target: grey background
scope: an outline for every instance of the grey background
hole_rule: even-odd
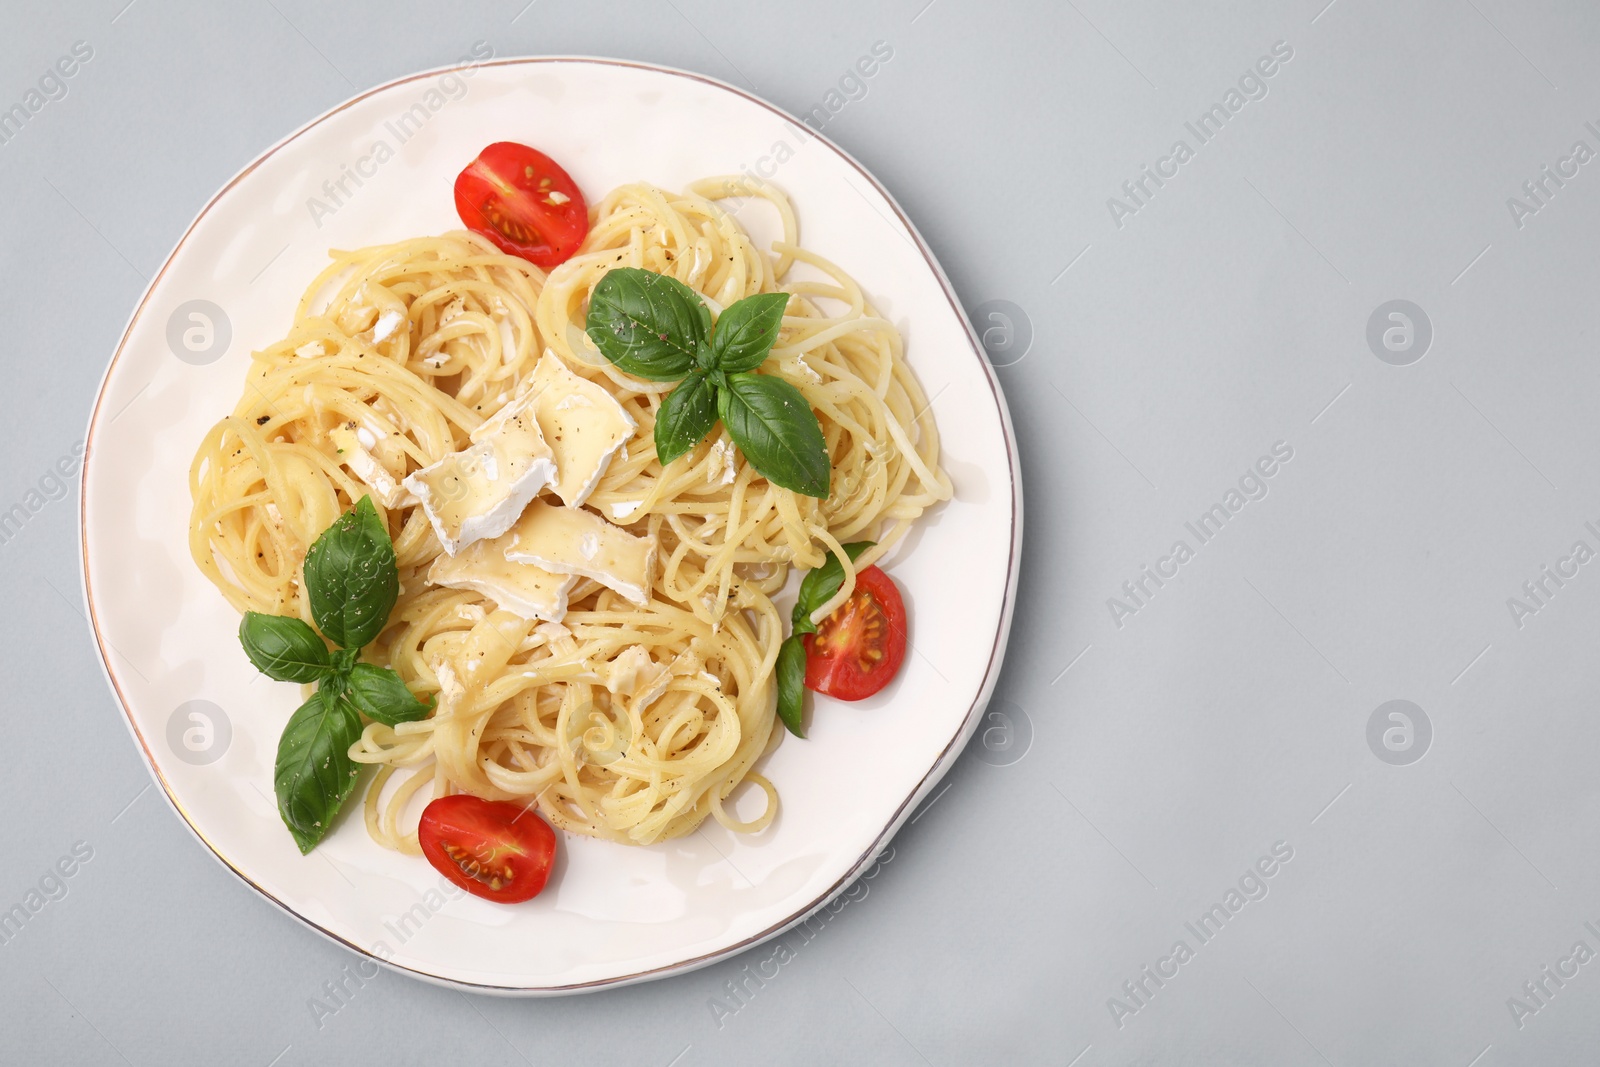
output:
[[[1600,952],[1600,882],[1595,637],[1600,628],[1600,562],[1585,566],[1519,627],[1506,601],[1600,525],[1593,332],[1600,161],[1585,166],[1519,227],[1506,201],[1600,125],[1600,10],[1553,0],[1202,2],[712,4],[706,1],[434,3],[100,1],[8,7],[0,49],[0,105],[10,107],[80,39],[94,56],[0,151],[6,360],[0,509],[26,504],[30,518],[0,545],[7,771],[0,779],[0,910],[20,902],[79,841],[93,856],[0,952],[3,1062],[312,1064],[322,1062],[1296,1064],[1559,1064],[1591,1061],[1600,1031],[1600,962],[1590,961],[1519,1021],[1507,1001],[1583,942]],[[895,55],[823,129],[882,178],[927,237],[995,350],[1022,446],[1028,513],[1022,592],[994,718],[859,897],[757,985],[771,947],[684,977],[575,999],[518,1002],[465,996],[386,973],[358,984],[349,957],[252,894],[208,857],[156,794],[103,681],[80,613],[75,501],[49,471],[80,439],[97,382],[142,288],[205,199],[265,146],[360,89],[459,57],[479,39],[499,55],[586,52],[660,62],[729,79],[796,113],[813,109],[877,40]],[[1367,346],[1368,317],[1396,298],[1421,306],[1434,334],[1421,361],[1391,366]],[[1390,763],[1368,746],[1368,717],[1387,700],[1413,701],[1433,728],[1423,759]],[[1184,130],[1280,40],[1294,55],[1206,145]],[[1207,545],[1185,530],[1281,440],[1294,454]],[[1293,855],[1206,945],[1186,929],[1280,841]],[[1196,154],[1119,228],[1106,202],[1181,137]],[[1196,554],[1119,627],[1106,601],[1183,538]],[[1194,955],[1141,1006],[1121,991],[1182,938]],[[1011,303],[1012,343],[990,311]]]

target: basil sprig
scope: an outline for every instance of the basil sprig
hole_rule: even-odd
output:
[[[810,616],[835,595],[843,583],[843,568],[838,556],[830,554],[824,565],[808,572],[801,583],[798,598],[791,616],[791,634],[780,647],[776,665],[778,696],[778,715],[790,732],[801,738],[805,736],[802,722],[806,655],[802,635],[818,632]],[[850,542],[841,546],[853,563],[874,541]]]
[[[759,294],[741,299],[723,311],[713,331],[710,310],[694,291],[674,278],[638,268],[618,268],[607,273],[594,288],[587,317],[587,334],[610,362],[625,372],[651,381],[680,383],[665,398],[657,415],[654,434],[658,458],[665,465],[695,447],[721,420],[731,438],[758,473],[776,485],[814,498],[828,497],[832,466],[818,419],[799,390],[779,377],[754,373],[766,359],[778,337],[788,296],[782,293]]]
[[[272,679],[318,685],[317,691],[291,717],[281,737],[275,762],[274,780],[280,814],[303,854],[317,846],[354,787],[360,769],[347,753],[362,731],[361,715],[391,725],[426,717],[433,704],[419,701],[394,671],[358,661],[359,651],[382,631],[398,596],[398,574],[392,542],[371,501],[367,496],[320,535],[307,554],[303,572],[311,613],[321,634],[298,618],[246,612],[238,636],[251,663]],[[323,637],[342,647],[330,652]]]

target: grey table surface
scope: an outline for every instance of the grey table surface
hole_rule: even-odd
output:
[[[23,906],[28,920],[0,930],[0,1061],[19,1064],[634,1063],[1440,1064],[1455,1067],[1593,1062],[1600,1035],[1600,718],[1595,715],[1600,596],[1600,467],[1593,301],[1600,216],[1600,8],[1556,0],[977,3],[955,0],[793,5],[541,0],[481,4],[127,1],[12,3],[0,39],[0,109],[24,108],[0,140],[6,355],[0,550],[8,770],[0,781],[0,910]],[[461,56],[479,40],[499,54],[598,54],[658,62],[721,77],[813,119],[885,181],[936,250],[999,366],[1021,444],[1029,519],[1012,647],[983,731],[868,884],[817,933],[666,981],[559,1001],[488,1000],[370,971],[249,892],[205,853],[157,794],[102,677],[80,608],[74,460],[99,377],[147,280],[211,192],[276,139],[357,91]],[[859,85],[849,71],[881,40],[894,58]]]

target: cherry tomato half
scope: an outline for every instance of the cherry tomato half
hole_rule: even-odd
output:
[[[423,812],[418,831],[421,850],[432,866],[449,880],[474,895],[500,903],[518,903],[534,897],[545,887],[555,854],[556,834],[533,810],[509,802],[484,800],[470,795],[461,794],[434,799]]]
[[[549,269],[569,258],[578,248],[589,229],[586,203],[580,190],[566,172],[549,157],[532,148],[513,142],[497,142],[486,147],[457,177],[453,191],[459,217],[468,228],[491,241],[503,251]]]
[[[894,678],[903,663],[907,642],[905,609],[899,590],[891,578],[875,565],[858,572],[852,595],[820,624],[817,633],[803,636],[807,657],[805,684],[811,690],[848,701],[860,700],[879,692]]]

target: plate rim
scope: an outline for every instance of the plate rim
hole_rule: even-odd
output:
[[[100,666],[126,725],[155,783],[179,819],[223,868],[311,931],[391,971],[448,988],[492,995],[527,997],[559,996],[616,988],[697,970],[771,940],[811,918],[849,888],[883,851],[923,797],[949,772],[976,728],[979,713],[993,693],[1009,638],[1020,568],[1023,522],[1022,483],[1017,441],[1004,393],[979,339],[946,274],[924,238],[886,187],[845,149],[770,101],[713,76],[660,64],[587,54],[495,57],[478,63],[441,65],[391,79],[350,96],[291,131],[247,163],[208,199],[183,231],[145,287],[124,328],[98,385],[86,429],[78,513],[81,594]],[[154,291],[202,219],[244,178],[306,132],[371,96],[402,85],[461,69],[579,63],[646,71],[685,79],[730,92],[805,130],[839,157],[883,197],[912,238],[966,333],[969,350],[983,371],[999,414],[1009,470],[1012,535],[998,625],[983,679],[959,729],[864,852],[835,883],[788,916],[726,947],[625,975],[557,985],[505,985],[452,978],[391,961],[317,923],[268,891],[203,835],[173,793],[133,715],[112,667],[91,589],[88,544],[88,471],[109,381]]]

